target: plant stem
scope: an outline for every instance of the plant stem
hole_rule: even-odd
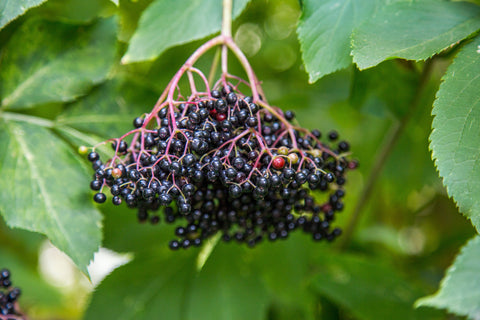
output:
[[[232,0],[223,0],[223,8],[222,25],[221,34],[225,37],[232,37]]]
[[[426,61],[419,79],[419,83],[406,113],[399,123],[394,124],[386,138],[371,170],[370,175],[350,218],[341,241],[339,243],[339,247],[342,251],[349,244],[355,228],[359,221],[364,208],[371,196],[377,181],[385,164],[405,129],[409,121],[416,110],[428,81],[432,69],[433,59],[431,59]]]
[[[220,59],[220,55],[221,49],[219,48],[217,48],[212,64],[208,77],[208,83],[210,87],[212,87],[217,69],[218,64]]]

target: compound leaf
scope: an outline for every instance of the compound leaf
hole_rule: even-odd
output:
[[[297,31],[301,46],[302,54],[306,69],[309,75],[309,81],[314,82],[323,76],[338,70],[349,66],[352,62],[350,55],[350,37],[353,29],[366,20],[370,19],[378,9],[386,1],[382,0],[365,1],[361,0],[343,0],[339,1],[335,0],[320,1],[314,0],[305,0],[303,13],[299,23]]]
[[[122,58],[122,63],[129,63],[155,59],[157,57],[168,48],[202,38],[219,31],[221,27],[222,7],[221,1],[217,0],[156,0],[144,11],[140,19],[139,26],[132,38],[126,54]],[[233,2],[233,13],[234,17],[238,16],[250,0],[238,0]]]
[[[0,120],[0,184],[3,188],[0,194],[0,211],[9,227],[16,227],[45,234],[56,246],[70,256],[74,262],[82,271],[86,272],[86,267],[101,244],[101,217],[89,199],[89,191],[84,187],[88,185],[88,176],[81,162],[73,153],[68,145],[56,136],[47,128],[23,122]]]
[[[473,319],[478,319],[480,312],[480,293],[478,277],[478,271],[480,268],[480,237],[477,235],[464,246],[455,261],[450,267],[441,283],[439,291],[433,295],[418,299],[416,305],[419,306],[427,306],[445,309],[456,314],[469,317]]]
[[[357,29],[353,34],[353,48],[352,53],[354,61],[360,69],[368,68],[376,65],[384,60],[392,58],[402,58],[412,60],[424,60],[456,44],[480,28],[480,7],[471,3],[428,0],[427,1],[397,2],[389,5]]]
[[[458,55],[448,69],[443,82],[439,89],[432,113],[435,117],[432,126],[433,130],[430,137],[431,143],[432,156],[449,195],[454,199],[462,213],[468,217],[476,228],[480,231],[480,123],[480,102],[478,95],[480,88],[480,54],[477,50],[480,43],[480,37],[463,47]]]
[[[14,109],[27,108],[46,103],[70,101],[84,94],[94,85],[105,79],[115,58],[116,38],[116,22],[112,17],[87,26],[77,26],[43,20],[30,20],[21,26],[12,37],[5,49],[0,68],[0,85],[1,103],[3,108]]]
[[[0,29],[1,29],[10,22],[18,17],[22,15],[28,10],[33,7],[38,6],[47,0],[6,0],[0,2]]]

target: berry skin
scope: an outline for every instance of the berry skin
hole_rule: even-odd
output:
[[[105,202],[106,200],[106,195],[103,193],[97,193],[96,195],[95,193],[93,200],[94,198],[94,201],[100,204]]]
[[[288,156],[288,158],[291,164],[297,164],[299,160],[298,155],[295,153],[290,153]]]
[[[337,131],[332,130],[332,131],[329,132],[328,136],[329,140],[334,141],[338,139],[338,135]]]
[[[294,119],[295,115],[296,114],[292,111],[289,110],[284,113],[286,114],[284,114],[286,119],[289,120],[289,121]]]
[[[138,118],[135,118],[133,122],[133,126],[136,128],[139,128],[143,126],[143,124],[144,120],[140,117],[136,117]]]
[[[112,203],[117,206],[121,204],[122,202],[122,200],[120,196],[114,196],[112,199]]]
[[[95,152],[90,152],[88,155],[88,160],[93,163],[94,162],[99,159],[99,154]]]
[[[350,147],[348,143],[345,141],[341,141],[338,146],[339,150],[344,152],[348,151]]]
[[[283,157],[275,157],[272,162],[272,166],[276,169],[279,170],[283,169],[285,165],[285,161]]]
[[[90,188],[95,191],[96,191],[100,190],[103,184],[101,181],[97,180],[92,180],[90,184]]]
[[[112,171],[112,177],[116,179],[120,178],[122,175],[122,170],[121,170],[118,168],[114,168]]]
[[[79,154],[82,155],[86,155],[88,151],[88,148],[85,146],[79,146],[78,151]]]
[[[176,240],[172,240],[171,242],[170,240],[169,246],[171,250],[178,250],[180,247],[180,243]]]

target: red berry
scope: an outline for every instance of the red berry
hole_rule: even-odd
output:
[[[217,121],[222,121],[226,119],[227,118],[226,114],[217,114],[216,117]]]
[[[120,178],[122,175],[122,171],[118,168],[114,168],[112,171],[112,177],[116,179]]]
[[[348,164],[348,168],[354,170],[352,169],[356,169],[358,166],[358,161],[354,160],[350,161]]]
[[[283,168],[285,164],[285,159],[284,161],[283,157],[275,157],[273,160],[272,165],[275,169],[279,170]]]

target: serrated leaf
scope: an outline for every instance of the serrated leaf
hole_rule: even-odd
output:
[[[110,318],[119,319],[150,319],[159,318],[173,320],[196,319],[220,320],[229,319],[246,319],[259,320],[265,317],[267,297],[260,281],[244,260],[244,248],[219,244],[214,251],[200,272],[196,271],[196,252],[191,249],[187,252],[171,252],[153,257],[140,256],[131,263],[116,270],[102,282],[93,295],[90,305],[86,311],[85,318],[93,320]]]
[[[480,268],[480,236],[477,235],[464,246],[452,265],[448,269],[444,278],[441,283],[439,291],[433,295],[422,298],[416,301],[416,306],[429,306],[448,310],[458,315],[467,316],[472,319],[479,319],[480,315],[480,292],[478,271]]]
[[[82,271],[86,272],[86,267],[101,244],[101,217],[89,198],[89,191],[84,187],[88,185],[88,177],[82,163],[66,144],[46,128],[36,125],[23,122],[0,120],[0,184],[2,188],[0,195],[0,211],[9,226],[21,228],[45,234],[52,242],[57,247],[71,257],[74,262]]]
[[[68,126],[86,132],[93,133],[106,139],[115,138],[124,134],[133,128],[132,122],[134,118],[150,111],[153,107],[158,98],[158,93],[145,86],[130,80],[122,80],[117,77],[93,89],[88,95],[69,106],[57,119],[57,123],[62,126]]]
[[[140,19],[139,26],[133,36],[127,51],[122,59],[122,63],[129,63],[155,59],[167,49],[174,46],[187,43],[194,40],[200,39],[219,31],[221,27],[222,15],[222,2],[219,0],[155,0],[143,13]],[[246,6],[249,0],[238,0],[233,2],[233,18],[237,17]]]
[[[385,3],[385,0],[375,0],[371,1],[357,0],[329,0],[325,1],[311,0],[305,0],[303,12],[299,22],[297,31],[301,47],[303,60],[311,83],[328,74],[340,69],[348,67],[352,62],[350,55],[350,37],[353,29],[372,17],[377,10]]]
[[[5,0],[0,2],[0,29],[1,29],[10,22],[15,19],[24,14],[28,10],[33,7],[38,6],[47,0]]]
[[[402,58],[410,60],[424,60],[456,44],[480,28],[480,7],[471,3],[427,0],[426,1],[398,2],[387,6],[373,18],[362,25],[355,31],[352,38],[353,48],[352,53],[354,61],[361,70],[374,66],[387,59],[394,58]]]
[[[413,302],[424,293],[388,265],[375,260],[353,255],[331,253],[322,256],[318,262],[318,274],[313,280],[312,285],[313,289],[333,302],[349,310],[356,318],[364,320],[381,319],[403,320],[408,319],[430,319],[439,315],[434,310],[426,309],[414,309]]]
[[[480,168],[478,164],[480,157],[480,103],[478,96],[480,89],[480,54],[477,50],[480,43],[478,36],[475,40],[463,47],[453,63],[449,67],[438,92],[432,113],[435,117],[433,121],[430,147],[432,151],[432,156],[449,195],[454,199],[462,213],[468,217],[476,228],[480,231]]]
[[[15,109],[28,108],[45,103],[70,101],[84,94],[94,85],[104,80],[114,62],[116,46],[116,24],[114,18],[102,20],[87,26],[77,26],[43,20],[29,20],[18,29],[4,49],[0,70],[0,86],[1,104],[4,109]]]

